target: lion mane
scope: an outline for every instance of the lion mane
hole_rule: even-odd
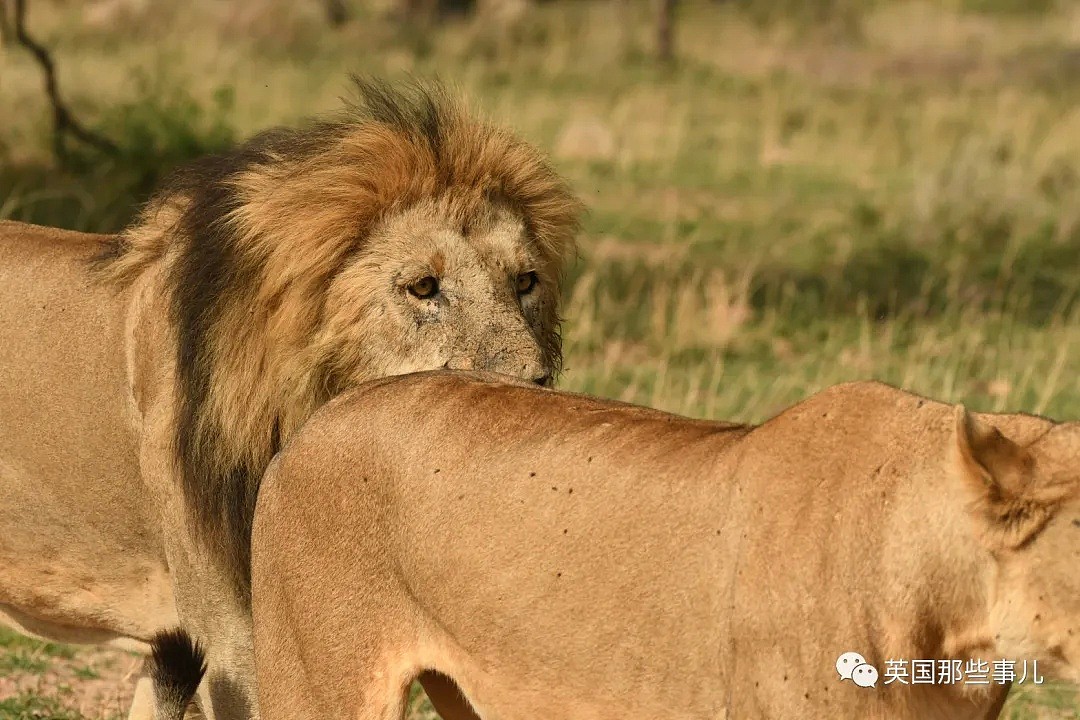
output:
[[[204,158],[174,173],[131,225],[100,252],[94,263],[103,280],[124,286],[152,266],[162,266],[176,365],[174,449],[179,477],[194,528],[231,578],[240,600],[250,604],[250,535],[255,503],[262,474],[282,442],[320,405],[342,389],[335,369],[347,363],[348,345],[325,326],[321,312],[325,287],[381,220],[422,202],[436,202],[465,227],[494,200],[506,205],[522,218],[528,238],[542,259],[537,272],[555,284],[572,254],[582,206],[537,150],[510,134],[467,114],[441,85],[413,82],[399,87],[354,77],[358,96],[338,117],[299,128],[268,130],[231,151]],[[550,332],[540,343],[556,368],[561,355],[556,298],[549,310]]]

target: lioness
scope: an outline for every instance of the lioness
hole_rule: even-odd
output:
[[[758,427],[698,421],[622,404],[451,373],[425,373],[370,383],[325,406],[291,441],[270,467],[258,501],[253,532],[253,602],[259,698],[263,720],[400,719],[411,679],[432,669],[453,677],[481,718],[597,719],[834,718],[996,718],[1008,686],[883,684],[887,659],[999,660],[1036,660],[1038,673],[1080,680],[1080,425],[1020,414],[974,414],[871,381],[826,389]],[[837,676],[838,655],[856,651],[883,676],[874,688]]]
[[[340,117],[298,130],[275,130],[179,172],[149,204],[137,222],[119,236],[90,235],[10,222],[0,223],[0,621],[26,633],[57,641],[105,643],[144,651],[154,632],[182,620],[207,644],[209,692],[217,717],[246,717],[253,703],[249,606],[249,528],[259,482],[273,453],[319,405],[346,388],[377,377],[441,367],[491,370],[546,385],[560,364],[558,301],[560,276],[572,252],[580,204],[536,151],[507,133],[471,118],[435,86],[395,88],[359,81],[359,102]],[[151,717],[148,680],[142,680],[131,716]]]

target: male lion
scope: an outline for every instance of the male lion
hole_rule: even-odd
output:
[[[546,385],[560,364],[558,301],[560,277],[573,248],[580,204],[536,151],[511,135],[469,117],[437,87],[395,88],[359,81],[360,101],[339,118],[298,130],[272,130],[230,152],[201,161],[175,175],[129,229],[115,238],[0,222],[0,623],[55,641],[105,643],[144,651],[154,632],[182,620],[208,645],[210,699],[218,717],[245,717],[253,700],[250,669],[249,546],[251,520],[259,481],[273,453],[318,406],[347,387],[378,377],[440,367],[491,370]],[[149,716],[143,679],[131,715]]]
[[[884,675],[887,659],[1033,660],[1042,673],[1080,679],[1080,425],[1031,416],[974,414],[870,381],[828,388],[759,427],[695,421],[627,405],[449,373],[426,373],[370,383],[323,407],[272,463],[257,503],[253,536],[253,601],[259,701],[263,720],[401,719],[410,680],[434,669],[456,680],[481,718],[571,720],[625,717],[653,720],[793,718],[984,719],[998,716],[1008,686],[900,684],[861,687],[837,676],[837,656],[854,650]]]

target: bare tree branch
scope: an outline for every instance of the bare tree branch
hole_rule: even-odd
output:
[[[62,162],[68,160],[65,137],[69,134],[82,142],[110,155],[119,154],[119,148],[110,140],[87,129],[77,121],[60,97],[54,63],[48,51],[28,35],[25,28],[26,0],[14,0],[14,36],[17,43],[30,51],[41,67],[45,77],[45,89],[53,111],[53,139],[54,153]]]
[[[677,0],[655,0],[657,8],[657,55],[662,62],[671,62],[674,58],[674,17]]]
[[[0,0],[0,49],[12,39],[12,30],[9,18],[9,9],[7,0]]]

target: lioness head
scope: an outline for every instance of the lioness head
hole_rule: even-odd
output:
[[[437,86],[394,87],[358,80],[359,99],[342,117],[300,129],[268,131],[227,154],[207,158],[179,172],[99,261],[107,276],[120,282],[159,266],[176,346],[176,448],[189,504],[210,545],[227,553],[239,588],[246,591],[248,536],[258,480],[276,448],[322,403],[347,387],[373,378],[442,367],[494,371],[546,385],[561,364],[558,305],[561,275],[573,251],[581,205],[535,149],[506,132],[470,117]]]
[[[1080,423],[1055,424],[1031,444],[1021,447],[994,428],[959,408],[956,415],[959,457],[972,494],[972,514],[980,541],[998,562],[999,576],[991,621],[998,651],[1007,659],[1037,659],[1048,674],[1080,682]]]

